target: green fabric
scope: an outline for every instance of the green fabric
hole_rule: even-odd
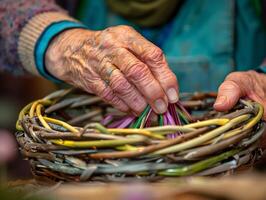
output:
[[[136,24],[143,27],[148,27],[159,26],[167,22],[174,14],[180,1],[181,0],[107,0],[107,4],[113,12],[114,12],[122,16],[128,20],[131,21]]]

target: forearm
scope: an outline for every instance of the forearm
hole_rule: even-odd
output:
[[[35,16],[45,12],[55,11],[58,12],[66,12],[55,4],[53,0],[42,1],[34,0],[22,0],[18,1],[14,0],[1,0],[0,7],[0,53],[0,71],[6,71],[10,72],[14,74],[21,74],[26,71],[23,66],[20,60],[18,50],[18,46],[20,35],[23,29],[30,20]],[[29,35],[29,39],[32,37]]]

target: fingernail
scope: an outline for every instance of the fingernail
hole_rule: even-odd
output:
[[[177,91],[173,88],[171,88],[167,90],[167,96],[171,104],[172,103],[176,103],[178,100],[178,96]]]
[[[159,100],[156,100],[154,104],[155,104],[155,107],[158,113],[162,113],[166,112],[167,108],[167,106],[165,102],[161,99],[157,99]]]
[[[226,103],[227,99],[227,97],[225,96],[221,96],[218,98],[217,99],[214,105],[217,106],[221,105]]]

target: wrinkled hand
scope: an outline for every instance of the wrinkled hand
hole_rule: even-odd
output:
[[[148,103],[158,113],[162,113],[166,111],[168,102],[175,103],[178,99],[178,87],[176,77],[169,68],[161,49],[157,47],[143,37],[132,28],[127,26],[111,27],[102,31],[92,31],[81,29],[74,29],[65,31],[55,38],[50,45],[46,53],[45,62],[47,70],[56,77],[75,86],[83,89],[88,92],[93,93],[99,96],[104,100],[122,111],[126,112],[130,111],[136,114],[140,114],[144,109]]]
[[[214,108],[219,111],[224,111],[228,110],[234,106],[241,97],[246,97],[255,101],[263,105],[265,111],[266,109],[266,75],[258,73],[255,71],[249,71],[245,72],[234,72],[228,75],[225,80],[220,86],[218,91],[218,95],[216,101],[214,105]],[[264,119],[266,119],[266,115],[264,111]]]

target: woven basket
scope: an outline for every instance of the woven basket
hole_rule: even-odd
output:
[[[98,98],[75,89],[57,91],[24,107],[20,113],[16,127],[17,131],[16,136],[21,152],[30,162],[34,176],[56,181],[121,181],[131,179],[138,179],[154,181],[169,176],[174,177],[196,175],[218,175],[233,171],[240,166],[251,164],[259,158],[261,154],[258,144],[264,130],[265,126],[261,119],[263,115],[263,109],[260,104],[250,101],[240,100],[234,108],[226,113],[216,112],[212,108],[216,95],[212,93],[181,94],[181,102],[169,105],[168,112],[162,115],[156,115],[148,106],[140,117],[135,117],[122,113],[109,106]]]

